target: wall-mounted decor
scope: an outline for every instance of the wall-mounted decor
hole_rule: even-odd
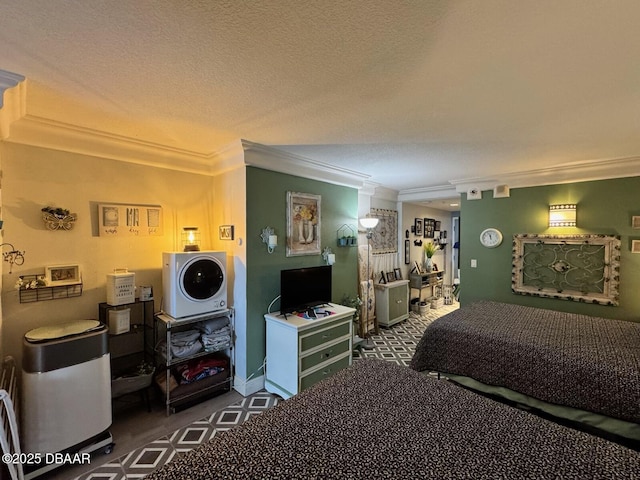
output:
[[[320,245],[321,229],[321,196],[319,195],[295,192],[287,192],[287,223],[286,256],[315,255],[321,253]]]
[[[219,228],[219,239],[222,240],[234,240],[234,226],[232,225],[221,225]]]
[[[621,242],[619,236],[599,235],[555,235],[519,234],[514,236],[513,251],[512,287],[513,293],[614,306],[619,304],[618,296],[620,253]]]
[[[636,229],[640,229],[640,216],[632,216],[632,228]]]
[[[77,214],[71,213],[66,209],[47,206],[41,209],[42,214],[42,218],[46,228],[50,230],[57,230],[61,229],[68,230],[72,229],[74,224],[77,219]]]
[[[378,225],[373,229],[371,238],[372,254],[398,253],[398,212],[394,210],[371,208],[369,216],[379,220]]]
[[[423,234],[423,220],[420,218],[415,218],[414,223],[414,234],[421,237]]]
[[[423,223],[424,221],[424,238],[434,238],[435,227],[436,223],[435,219],[428,218],[424,218]]]
[[[404,262],[405,264],[409,264],[410,262],[410,242],[409,240],[405,240],[404,245]]]
[[[640,253],[640,240],[632,240],[631,245],[631,253]]]
[[[151,206],[145,205],[109,204],[98,204],[98,216],[99,232],[100,236],[159,236],[163,234],[163,222],[162,207],[155,205]]]
[[[45,281],[47,286],[56,286],[76,284],[81,282],[79,265],[57,265],[55,266],[47,266],[45,269]]]

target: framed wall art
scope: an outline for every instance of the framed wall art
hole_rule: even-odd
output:
[[[528,295],[615,306],[619,304],[618,294],[621,240],[619,236],[587,234],[581,235],[558,235],[516,234],[513,240],[512,291],[517,294]]]
[[[428,218],[424,218],[423,222],[424,224],[424,238],[434,238],[435,227],[436,223],[435,219]]]
[[[98,214],[99,236],[159,236],[163,234],[163,222],[162,207],[157,205],[151,205],[103,204],[98,204]]]
[[[234,226],[232,225],[222,225],[220,226],[219,227],[219,239],[222,240],[234,240]]]
[[[414,223],[414,234],[421,237],[423,234],[423,222],[422,218],[415,218]]]
[[[321,196],[319,195],[295,192],[287,192],[287,219],[286,256],[315,255],[321,253],[320,243],[321,233]]]
[[[379,222],[372,232],[371,245],[371,252],[375,255],[398,252],[398,212],[394,210],[371,208],[369,216],[373,218],[377,218]]]
[[[71,264],[73,265],[63,265],[47,266],[45,269],[45,279],[47,286],[52,286],[69,285],[81,283],[81,279],[79,265]]]

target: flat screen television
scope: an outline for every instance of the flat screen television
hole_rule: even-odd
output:
[[[280,308],[282,315],[296,311],[303,311],[313,307],[331,302],[332,280],[332,267],[328,265],[323,266],[311,267],[304,268],[283,270],[281,272]]]

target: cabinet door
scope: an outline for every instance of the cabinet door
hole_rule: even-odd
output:
[[[388,296],[389,294],[389,319],[392,320],[402,316],[406,316],[408,313],[408,286],[404,284],[389,289]]]

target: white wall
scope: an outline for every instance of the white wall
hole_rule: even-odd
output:
[[[4,240],[25,251],[24,265],[14,267],[10,275],[8,263],[2,261],[2,316],[0,331],[3,353],[21,359],[21,346],[24,333],[36,327],[80,319],[98,318],[98,303],[106,301],[106,274],[119,267],[126,267],[136,274],[136,284],[153,285],[157,311],[162,297],[161,270],[161,252],[179,249],[179,229],[186,225],[198,225],[202,233],[202,249],[219,248],[217,215],[231,225],[237,223],[231,219],[236,209],[224,212],[227,192],[219,193],[215,188],[222,188],[219,180],[214,181],[210,176],[192,174],[40,148],[0,142],[3,176],[2,194],[4,229]],[[100,238],[97,231],[97,203],[161,204],[164,214],[164,232],[161,237]],[[82,297],[21,304],[14,286],[18,275],[42,273],[46,265],[65,264],[80,264],[84,286]],[[41,208],[47,205],[66,208],[79,215],[73,230],[68,231],[48,231],[41,220]]]

